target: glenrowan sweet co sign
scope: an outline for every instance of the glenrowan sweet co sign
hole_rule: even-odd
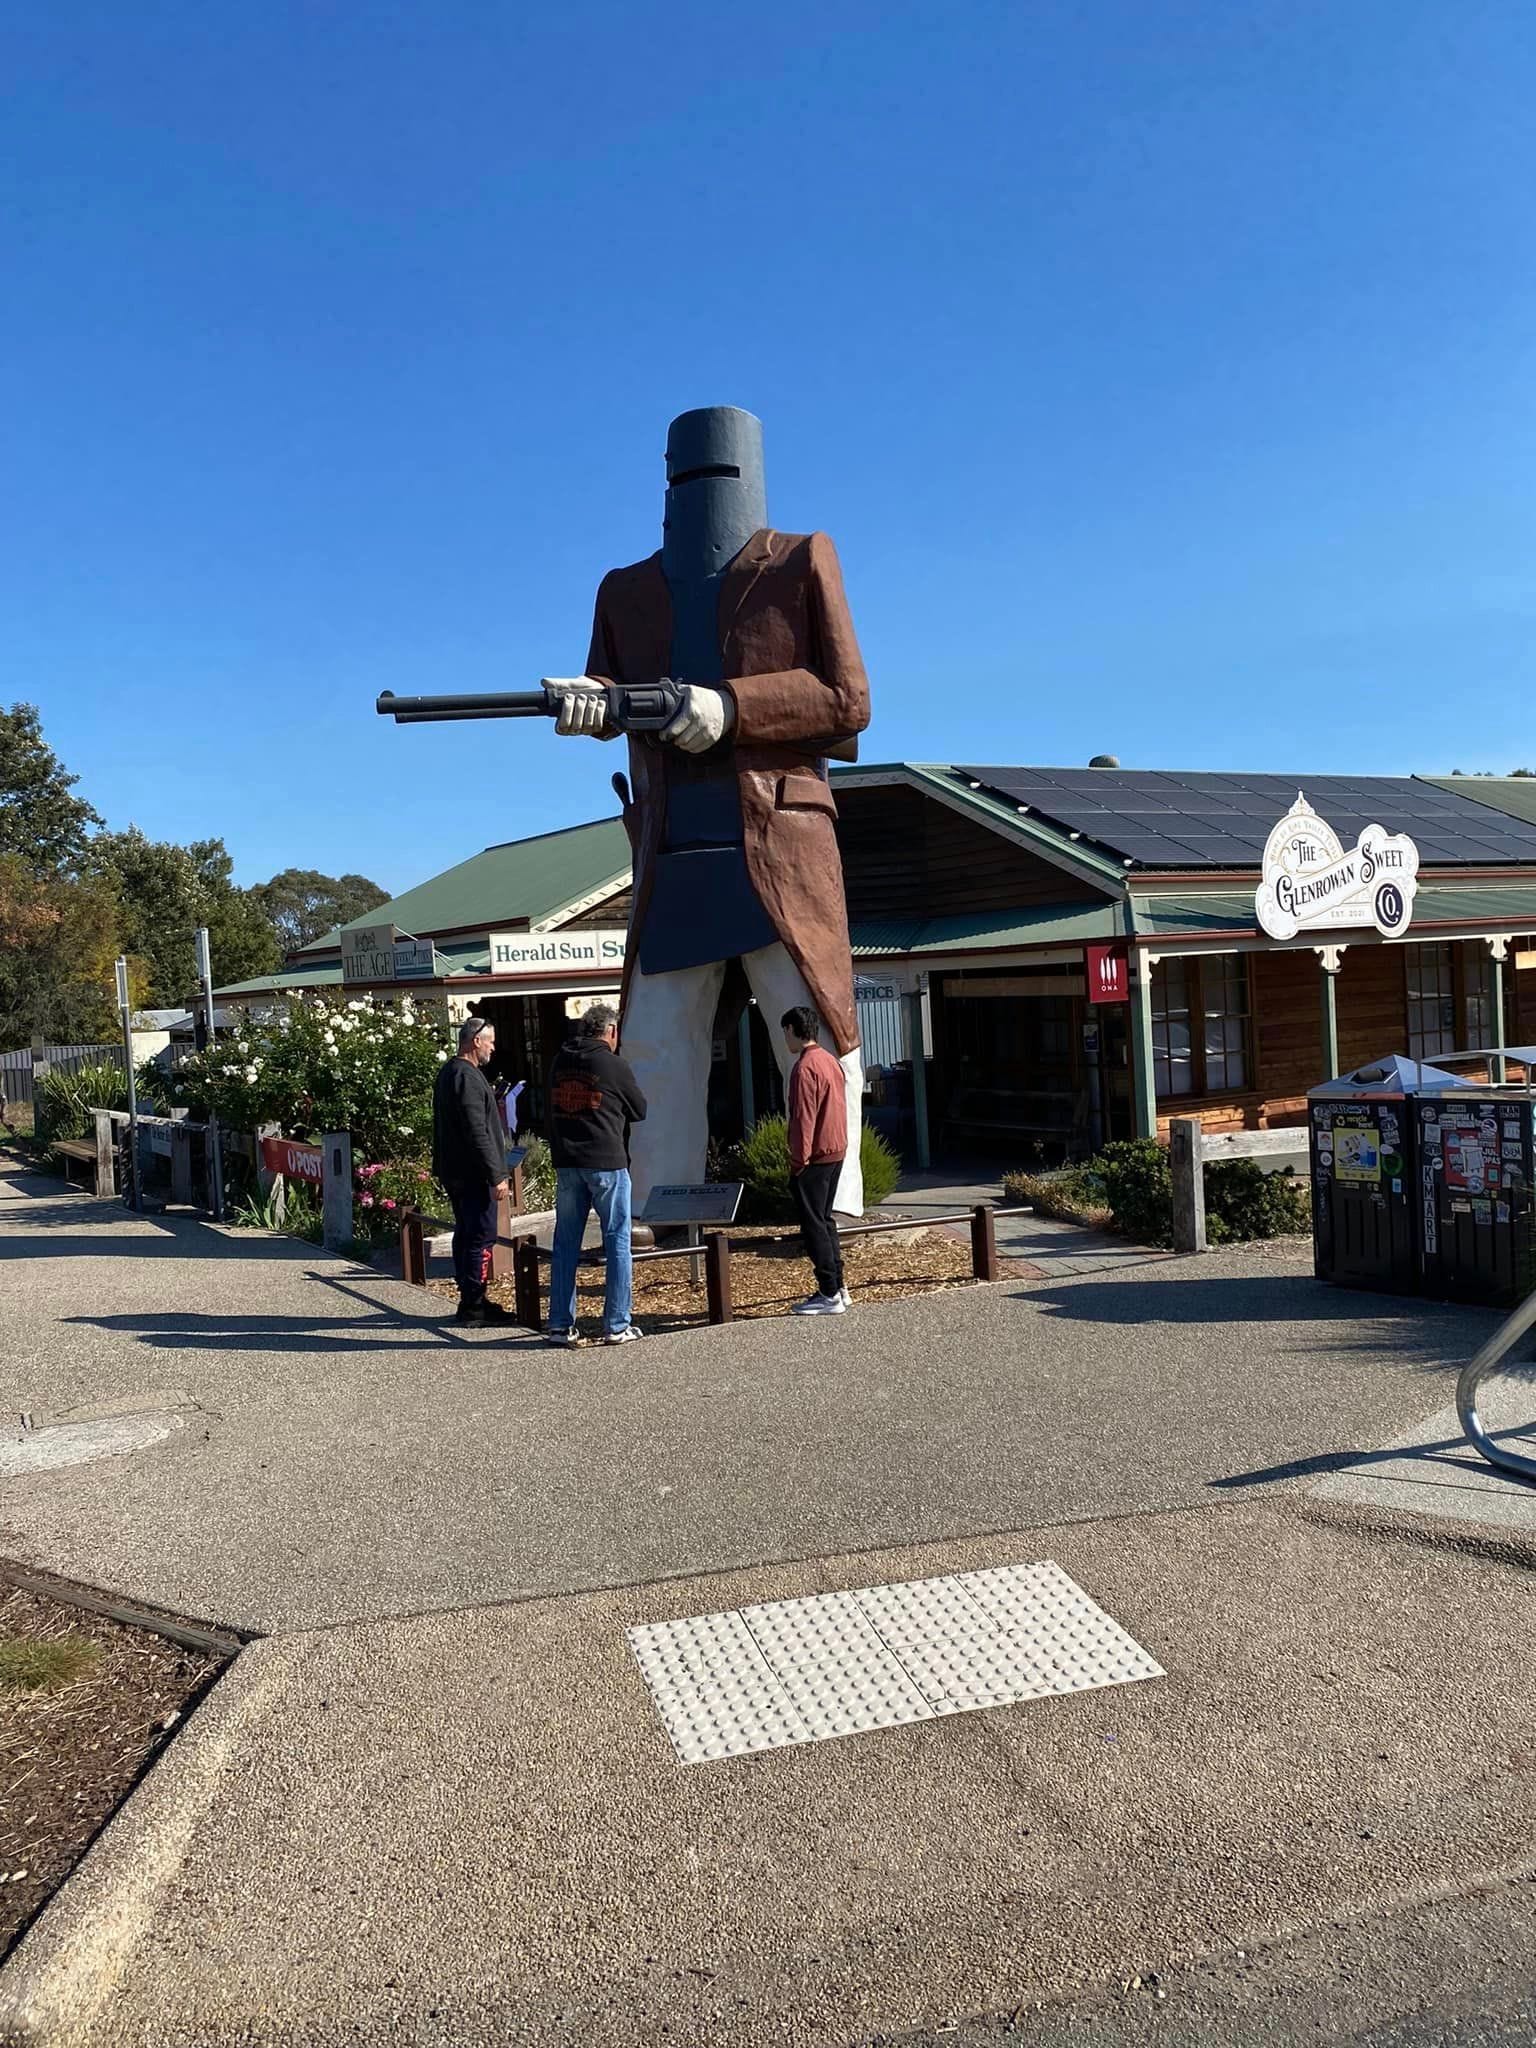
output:
[[[1410,924],[1417,885],[1419,849],[1405,834],[1389,834],[1379,824],[1366,825],[1353,849],[1346,854],[1339,837],[1299,794],[1295,805],[1272,831],[1266,845],[1255,907],[1259,927],[1275,940],[1288,941],[1302,930],[1373,926],[1387,938],[1399,936]]]

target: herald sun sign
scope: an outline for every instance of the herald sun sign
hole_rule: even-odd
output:
[[[1285,942],[1302,930],[1374,925],[1385,937],[1398,937],[1410,923],[1417,886],[1418,848],[1405,834],[1389,834],[1379,824],[1366,825],[1353,849],[1346,853],[1337,835],[1298,793],[1296,803],[1270,834],[1263,857],[1262,879],[1254,900],[1258,924],[1269,936]]]

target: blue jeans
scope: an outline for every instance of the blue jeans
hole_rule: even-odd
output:
[[[595,1208],[600,1221],[605,1258],[604,1335],[614,1335],[629,1326],[632,1312],[631,1187],[629,1169],[608,1170],[564,1167],[557,1169],[556,1223],[553,1247],[548,1323],[553,1331],[575,1327],[577,1266],[588,1215]]]

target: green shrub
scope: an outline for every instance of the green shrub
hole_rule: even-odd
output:
[[[1172,1243],[1172,1179],[1168,1151],[1151,1138],[1116,1141],[1105,1147],[1091,1164],[1102,1183],[1114,1228],[1143,1244],[1164,1246]]]
[[[36,1083],[34,1103],[35,1127],[38,1137],[58,1141],[88,1137],[92,1130],[91,1109],[128,1110],[128,1081],[123,1067],[108,1060],[81,1067],[75,1074],[52,1070]]]
[[[265,1196],[253,1191],[233,1207],[229,1219],[234,1227],[281,1231],[317,1245],[323,1243],[323,1210],[320,1194],[308,1183],[295,1179],[287,1181],[284,1211],[279,1215],[275,1188]]]
[[[1004,1180],[1007,1192],[1015,1186],[1032,1190],[1021,1195],[1044,1213],[1086,1220],[1074,1207],[1106,1204],[1112,1228],[1143,1244],[1165,1246],[1172,1244],[1172,1177],[1168,1150],[1150,1138],[1114,1142],[1083,1167],[1045,1178],[1017,1174]],[[1240,1158],[1206,1165],[1204,1175],[1207,1240],[1213,1244],[1248,1241],[1304,1231],[1310,1227],[1309,1186],[1290,1171],[1266,1175],[1255,1160]]]
[[[522,1166],[525,1208],[530,1213],[554,1207],[556,1187],[555,1171],[548,1142],[540,1136],[525,1138],[526,1155]]]
[[[792,1221],[796,1213],[791,1195],[786,1118],[778,1116],[761,1119],[752,1126],[744,1140],[725,1154],[725,1178],[739,1179],[745,1184],[739,1218],[744,1224]],[[865,1126],[861,1133],[861,1160],[866,1208],[877,1208],[894,1190],[901,1172],[899,1157],[878,1133]]]
[[[1207,1237],[1210,1244],[1261,1239],[1307,1231],[1310,1227],[1310,1194],[1307,1182],[1297,1179],[1292,1168],[1266,1175],[1255,1160],[1239,1158],[1206,1166],[1204,1176]]]
[[[1003,1193],[1005,1205],[1026,1204],[1041,1215],[1096,1228],[1108,1227],[1111,1217],[1104,1182],[1093,1161],[1052,1172],[1011,1171],[1003,1176]]]

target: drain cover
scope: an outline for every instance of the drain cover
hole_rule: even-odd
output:
[[[65,1423],[30,1431],[12,1429],[0,1434],[0,1477],[12,1477],[74,1465],[145,1449],[164,1440],[183,1426],[180,1416],[153,1411],[79,1423]]]

